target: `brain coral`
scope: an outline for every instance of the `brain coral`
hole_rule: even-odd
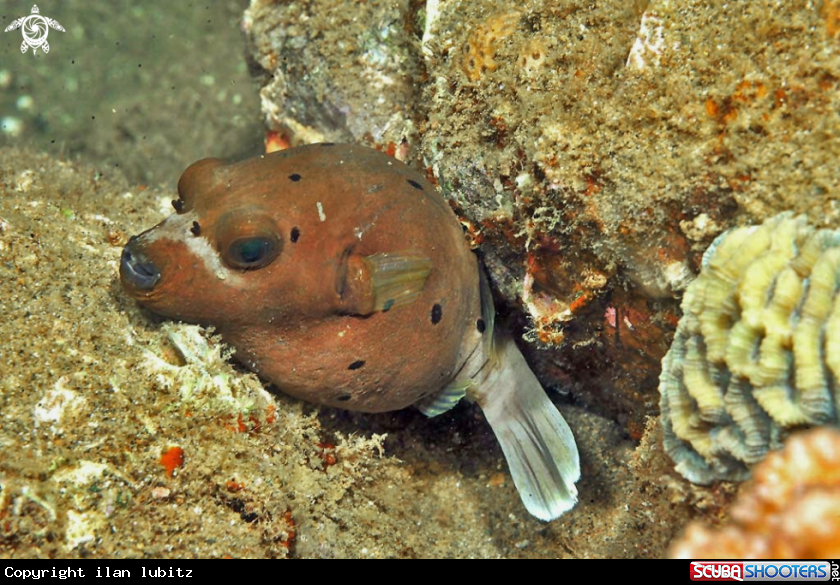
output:
[[[719,479],[740,481],[749,477],[749,465],[760,461],[770,449],[778,448],[788,429],[806,425],[837,424],[837,381],[840,376],[840,305],[837,294],[840,277],[840,231],[809,227],[805,219],[785,212],[758,226],[736,228],[719,236],[705,253],[700,276],[688,287],[682,303],[683,314],[673,344],[663,360],[660,381],[660,403],[665,449],[675,462],[677,471],[692,482],[706,484]]]
[[[714,529],[695,522],[689,526],[683,537],[673,543],[669,552],[672,558],[765,558],[831,559],[840,556],[840,431],[823,428],[795,434],[786,442],[783,450],[772,454],[756,468],[753,481],[743,487],[730,512],[732,522],[726,527]]]

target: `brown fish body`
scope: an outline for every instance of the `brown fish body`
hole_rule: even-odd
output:
[[[487,284],[450,208],[422,176],[383,154],[360,146],[323,144],[296,148],[232,164],[206,158],[187,168],[179,183],[174,215],[129,241],[121,259],[120,273],[124,288],[145,307],[164,316],[214,326],[236,350],[236,358],[287,393],[307,401],[353,410],[380,412],[415,405],[430,417],[442,413],[466,396],[481,406],[505,454],[514,482],[528,511],[542,520],[554,519],[575,505],[581,466],[572,432],[539,383],[510,337],[494,325],[494,311]]]
[[[153,263],[161,278],[148,291],[137,285],[125,264],[121,275],[126,289],[153,312],[187,321],[212,324],[236,350],[238,359],[289,394],[312,402],[371,412],[401,409],[439,390],[450,382],[470,351],[480,340],[473,332],[481,316],[477,262],[451,209],[423,177],[378,151],[351,145],[312,145],[231,164],[212,159],[201,160],[186,170],[179,183],[179,212],[131,241],[126,253]],[[401,262],[427,264],[427,275],[418,296],[409,303],[375,311],[371,270],[364,258],[394,255]],[[276,255],[264,266],[243,269],[231,262],[227,250],[238,238],[273,237]]]

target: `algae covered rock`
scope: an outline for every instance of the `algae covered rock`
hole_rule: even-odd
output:
[[[419,46],[415,35],[416,19],[407,0],[349,3],[332,0],[305,0],[301,2],[277,2],[269,0],[253,0],[244,15],[242,26],[246,35],[250,62],[265,73],[260,93],[267,129],[287,136],[293,143],[332,142],[359,142],[373,146],[400,145],[403,141],[416,144],[417,90],[415,79],[419,72]],[[400,152],[404,161],[408,153]]]
[[[683,315],[670,350],[663,360],[660,384],[664,445],[680,473],[692,482],[704,484],[720,479],[741,481],[749,476],[749,466],[761,460],[770,449],[778,448],[787,431],[796,427],[837,423],[837,379],[840,374],[840,304],[837,296],[840,273],[840,231],[814,228],[803,218],[784,212],[758,226],[736,228],[719,236],[705,254],[700,276],[690,285],[683,299]]]

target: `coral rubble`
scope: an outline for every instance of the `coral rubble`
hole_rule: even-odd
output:
[[[840,272],[840,231],[810,227],[805,218],[783,213],[758,226],[733,229],[719,236],[705,254],[700,276],[690,285],[683,299],[683,313],[672,347],[664,359],[660,383],[662,421],[665,448],[681,474],[695,483],[709,483],[717,479],[744,480],[749,474],[749,466],[761,460],[769,449],[777,448],[789,428],[836,422],[837,379],[840,374],[840,303],[837,295]]]

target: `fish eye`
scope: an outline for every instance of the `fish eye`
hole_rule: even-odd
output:
[[[236,239],[226,248],[224,255],[225,262],[232,267],[244,270],[259,269],[269,264],[277,255],[279,248],[277,240],[273,238],[264,236],[251,237]]]
[[[215,223],[215,247],[226,265],[237,270],[257,270],[269,265],[282,251],[283,241],[280,235],[281,231],[272,217],[257,207],[239,207],[223,215]]]

